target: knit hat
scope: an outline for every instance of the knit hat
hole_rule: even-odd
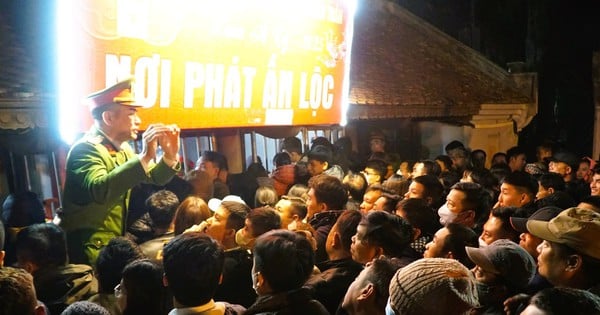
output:
[[[390,283],[389,292],[389,302],[390,306],[396,314],[408,315],[435,314],[441,315],[462,314],[473,308],[478,306],[476,283],[472,273],[464,266],[454,259],[438,258],[425,258],[416,261],[397,271]]]

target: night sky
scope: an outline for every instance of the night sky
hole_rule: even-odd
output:
[[[594,114],[592,76],[592,53],[600,48],[600,1],[586,0],[577,1],[559,0],[393,0],[457,39],[479,51],[491,60],[506,69],[507,62],[520,61],[525,62],[526,70],[537,72],[539,79],[539,114],[534,120],[520,135],[520,143],[531,150],[530,157],[534,157],[533,148],[542,141],[550,140],[577,153],[590,155],[592,150]],[[0,0],[0,14],[16,32],[18,41],[26,50],[31,52],[31,58],[40,70],[40,78],[45,91],[52,93],[55,73],[53,66],[54,55],[53,24],[54,1],[24,0]],[[360,0],[362,5],[368,5],[368,0]]]

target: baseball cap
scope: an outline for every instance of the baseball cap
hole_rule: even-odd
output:
[[[210,210],[214,212],[218,209],[222,202],[227,201],[237,202],[246,205],[246,204],[242,198],[238,196],[234,195],[228,195],[221,199],[215,198],[211,198],[208,203],[208,206]]]
[[[135,107],[140,107],[144,106],[136,101],[131,91],[131,86],[134,81],[134,77],[129,77],[105,89],[93,93],[87,96],[85,102],[90,108],[91,111],[99,107],[110,104],[117,104]]]
[[[600,214],[591,210],[573,207],[563,211],[548,222],[537,220],[531,220],[527,221],[527,228],[531,234],[545,240],[565,245],[581,253],[600,260],[600,242],[597,241],[600,236]]]
[[[487,246],[479,248],[465,246],[467,254],[472,261],[481,268],[486,271],[500,275],[509,284],[517,288],[525,288],[533,277],[535,273],[536,267],[535,261],[531,255],[517,244],[507,239],[499,239]]]
[[[575,154],[565,151],[562,151],[555,153],[550,160],[550,161],[555,162],[562,162],[568,165],[572,168],[575,168],[575,172],[578,167],[579,163],[581,159],[576,156]]]
[[[516,217],[510,217],[510,222],[512,227],[517,231],[521,233],[528,233],[527,226],[527,221],[530,220],[549,221],[553,218],[557,216],[563,209],[557,207],[551,206],[547,206],[549,207],[544,207],[538,210],[534,213],[528,218]]]

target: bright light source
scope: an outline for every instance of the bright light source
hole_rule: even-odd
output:
[[[57,52],[57,66],[58,105],[60,136],[66,143],[70,144],[73,142],[78,131],[78,117],[75,115],[80,111],[74,110],[74,106],[82,106],[78,101],[73,102],[73,96],[74,86],[77,82],[75,76],[75,72],[83,76],[88,75],[85,71],[76,71],[73,67],[74,62],[77,52],[73,44],[73,32],[72,18],[74,3],[68,0],[59,0],[56,6],[55,17],[56,24],[55,37]]]
[[[347,36],[350,40],[349,43],[349,47],[346,47],[346,55],[347,53],[344,78],[342,92],[342,99],[341,103],[342,107],[342,113],[341,117],[340,126],[344,127],[347,123],[347,112],[349,108],[350,78],[351,57],[352,45],[354,26],[354,22],[349,22],[347,28]],[[354,20],[357,7],[357,0],[347,0],[348,3],[349,15],[348,19],[352,21]]]

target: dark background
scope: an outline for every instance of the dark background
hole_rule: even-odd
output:
[[[535,146],[546,139],[580,154],[592,155],[594,109],[592,71],[592,53],[600,48],[600,1],[536,0],[393,0],[448,34],[479,51],[488,58],[505,69],[508,62],[521,61],[525,63],[525,70],[539,73],[539,113],[533,121],[520,135],[520,144],[532,151],[527,155],[532,157]],[[55,90],[55,75],[54,62],[55,58],[53,13],[55,5],[53,1],[27,0],[0,0],[0,18],[5,20],[15,33],[18,44],[31,54],[30,58],[39,71],[42,91],[52,94]],[[361,6],[368,5],[368,0],[359,0]]]

